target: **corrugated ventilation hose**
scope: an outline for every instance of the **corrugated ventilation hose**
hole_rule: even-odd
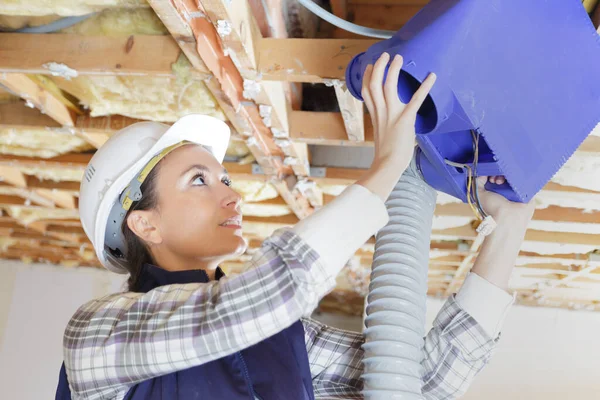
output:
[[[423,384],[422,380],[423,340],[425,333],[425,323],[427,280],[432,220],[436,201],[436,191],[423,181],[414,160],[396,185],[386,204],[390,219],[388,225],[377,234],[365,322],[364,367],[364,395],[366,400],[412,400],[423,399],[421,392]]]

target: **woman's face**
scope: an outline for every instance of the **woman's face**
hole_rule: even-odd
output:
[[[230,188],[229,177],[221,164],[203,147],[195,145],[187,145],[173,151],[161,161],[156,180],[156,189],[158,196],[158,207],[153,211],[152,224],[156,226],[157,233],[160,239],[159,243],[152,244],[151,249],[160,265],[161,260],[171,264],[176,260],[186,262],[197,262],[214,260],[219,261],[228,256],[244,253],[246,243],[242,236],[242,220],[240,208],[241,196]]]

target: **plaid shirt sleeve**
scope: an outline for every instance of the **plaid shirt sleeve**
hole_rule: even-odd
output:
[[[244,273],[217,282],[161,286],[147,293],[122,293],[110,295],[87,303],[77,311],[69,322],[64,335],[64,359],[73,399],[121,399],[132,385],[151,378],[202,364],[246,348],[284,329],[312,311],[322,296],[334,287],[335,280],[320,263],[318,256],[298,235],[287,229],[275,233],[255,255]]]
[[[438,314],[431,330],[425,339],[423,369],[423,397],[428,400],[455,399],[463,395],[476,375],[489,361],[497,342],[489,337],[479,324],[450,297]],[[304,319],[305,336],[316,399],[362,399],[363,382],[361,378],[363,353],[361,346],[364,342],[364,334],[332,328],[311,319]]]

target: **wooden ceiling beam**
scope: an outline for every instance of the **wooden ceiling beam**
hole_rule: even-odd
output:
[[[171,68],[178,60],[182,51],[172,37],[156,35],[132,35],[128,37],[100,36],[90,36],[75,34],[54,34],[41,36],[37,34],[11,33],[0,33],[0,72],[10,72],[55,75],[70,78],[86,75],[93,76],[155,76],[176,77]],[[199,77],[206,77],[208,71],[197,68]]]
[[[194,2],[151,0],[151,5],[173,36],[147,35],[132,35],[128,37],[90,36],[75,34],[59,34],[45,35],[42,42],[39,35],[22,33],[0,33],[0,72],[54,75],[70,78],[80,76],[156,76],[175,77],[171,67],[184,52],[196,70],[197,78],[210,79],[212,73],[218,78],[221,73],[216,73],[202,54],[197,52],[201,23],[201,14],[190,14],[193,10],[200,11]],[[344,79],[346,66],[353,56],[365,50],[378,41],[361,39],[278,39],[258,38],[253,45],[257,67],[255,76],[267,81],[321,82],[325,79]],[[245,35],[240,42],[230,41],[224,42],[228,47],[237,52],[242,59],[241,46],[248,43]],[[225,15],[218,13],[215,5],[219,0],[204,0],[203,5],[208,8],[207,14],[219,17]],[[237,12],[240,2],[237,6],[225,10],[230,16]],[[242,14],[243,21],[247,24],[248,16]],[[181,16],[187,11],[188,21]]]
[[[149,2],[159,17],[175,38],[182,29],[193,34],[197,52],[216,79],[210,79],[205,82],[232,124],[239,133],[247,137],[246,143],[265,173],[270,176],[273,184],[295,214],[302,218],[310,214],[313,210],[306,198],[293,190],[295,177],[289,176],[293,169],[283,163],[283,153],[274,141],[272,133],[262,118],[257,104],[243,98],[244,89],[243,78],[233,61],[226,53],[217,31],[206,16],[224,5],[217,2],[208,2],[201,4],[191,0],[150,0]],[[244,54],[237,54],[227,51],[232,57],[242,57]],[[188,28],[183,27],[186,23]]]
[[[344,124],[348,140],[351,142],[364,142],[365,138],[365,134],[364,109],[363,102],[355,98],[348,90],[345,83],[338,83],[334,83],[334,87],[340,111]]]
[[[62,101],[52,93],[41,85],[23,73],[0,73],[0,85],[4,86],[27,102],[26,104],[36,108],[53,119],[61,125],[66,126],[74,126],[76,115],[76,111],[70,108]]]
[[[47,159],[42,159],[29,157],[0,155],[0,173],[4,167],[19,172],[19,168],[51,168],[84,169],[93,155],[89,154],[74,153]],[[539,221],[562,222],[590,224],[600,224],[600,211],[587,212],[580,209],[551,206],[547,208],[536,210],[534,220]],[[324,177],[311,177],[313,181],[329,184],[350,184],[357,180],[366,172],[362,169],[356,169],[328,167],[324,169]],[[226,163],[223,164],[234,180],[258,180],[267,181],[269,176],[259,173],[255,173],[253,166],[249,164]],[[437,205],[435,213],[438,216],[461,217],[471,217],[472,213],[466,204],[459,203]],[[54,188],[73,191],[78,190],[79,182],[57,182],[41,181],[36,178],[27,176],[26,180],[29,187],[43,189]],[[8,196],[4,198],[4,204],[23,204],[23,200]],[[549,184],[548,187],[553,190],[565,188],[555,184]],[[325,204],[335,197],[325,196]],[[597,194],[597,192],[588,191],[592,194]]]
[[[364,119],[364,131],[365,137],[364,141],[355,141],[348,138],[347,131],[342,113],[338,112],[321,112],[299,111],[292,111],[290,114],[290,136],[291,140],[310,144],[344,146],[373,146],[373,128],[370,117]],[[582,144],[577,152],[586,153],[592,153],[600,155],[600,136],[594,136],[590,135]]]
[[[293,146],[287,146],[281,138],[289,136],[288,111],[291,107],[287,99],[283,82],[264,82],[256,72],[257,64],[257,44],[261,39],[261,34],[248,0],[201,0],[200,3],[208,18],[219,35],[222,47],[229,55],[243,80],[243,88],[242,95],[245,100],[253,101],[259,106],[259,113],[265,126],[278,136],[280,140],[275,140],[275,144],[279,146],[286,157],[289,157],[288,163],[297,175],[306,177],[309,173],[308,160],[302,157],[302,153],[297,151]]]
[[[525,242],[532,242],[555,243],[562,244],[574,244],[594,246],[600,247],[600,234],[588,234],[564,232],[559,232],[532,230],[531,229],[526,232]],[[461,227],[436,230],[432,230],[432,239],[449,239],[475,240],[478,236],[474,228],[470,225],[466,225]]]
[[[1,154],[0,157],[0,166],[7,166],[17,168],[41,168],[64,169],[85,169],[93,154],[89,153],[70,153],[49,158],[40,158]]]
[[[365,51],[372,45],[379,40],[363,39],[302,39],[262,39],[259,43],[259,57],[258,72],[264,80],[269,80],[318,83],[333,79],[345,80],[345,69],[354,56]]]

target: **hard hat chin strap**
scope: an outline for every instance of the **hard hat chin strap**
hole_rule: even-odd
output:
[[[121,228],[126,215],[131,208],[134,202],[138,202],[142,199],[143,195],[141,187],[150,173],[159,162],[167,155],[174,150],[185,145],[194,143],[188,141],[182,141],[164,149],[152,158],[121,193],[117,201],[115,201],[110,211],[106,228],[104,246],[107,252],[118,259],[125,259],[127,252],[125,239]]]

